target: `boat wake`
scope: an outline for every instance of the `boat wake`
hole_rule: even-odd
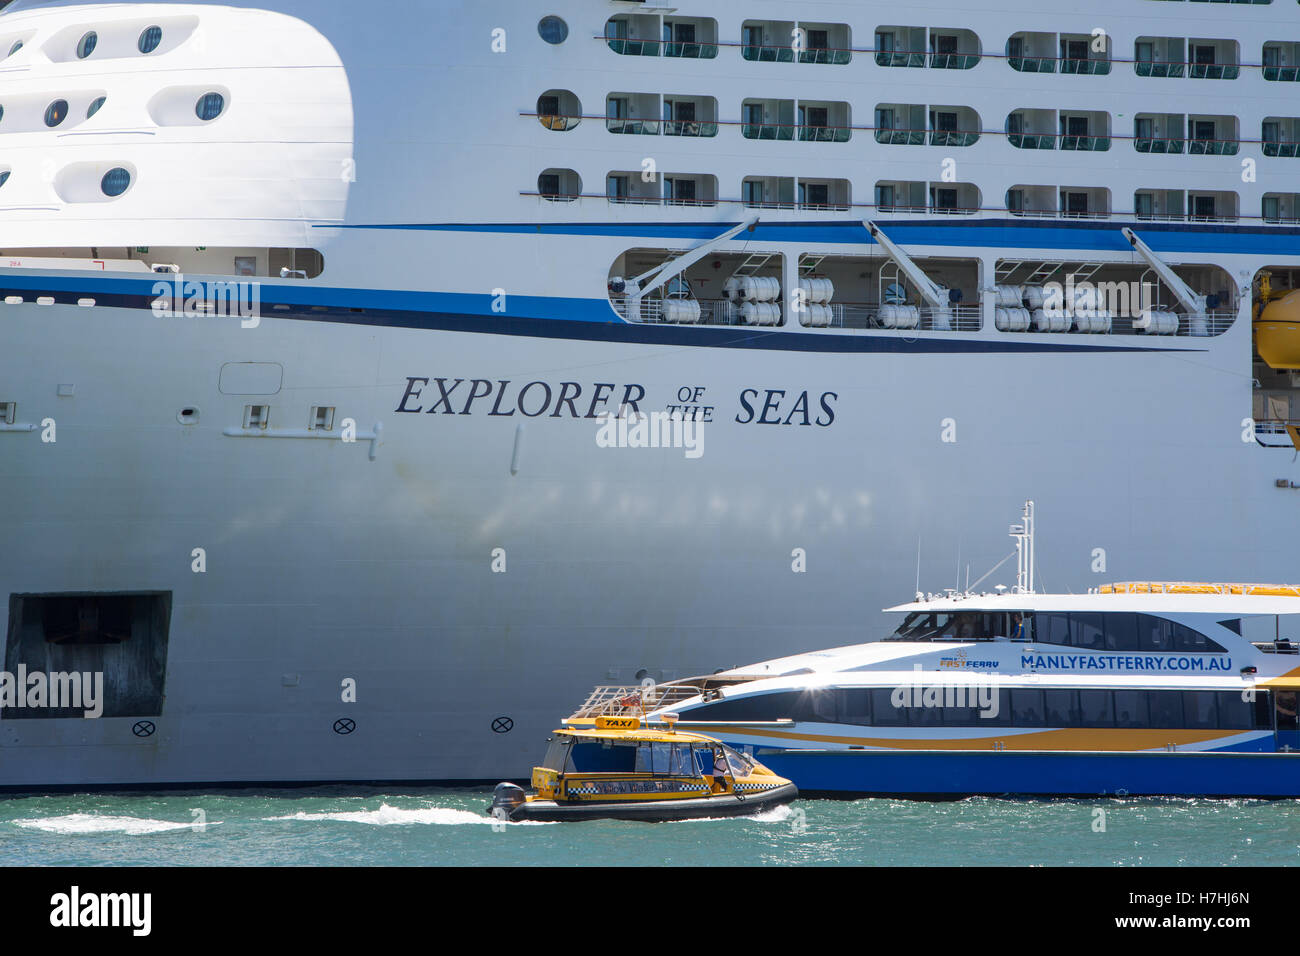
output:
[[[385,803],[375,810],[315,812],[299,812],[294,814],[262,818],[266,821],[330,821],[358,823],[376,826],[409,825],[433,825],[492,824],[497,821],[487,815],[466,810],[436,807],[409,809],[393,807]],[[541,821],[521,821],[505,823],[509,826],[549,825]]]
[[[12,820],[13,825],[63,835],[118,833],[129,835],[143,835],[189,829],[197,825],[191,821],[183,822],[123,816],[76,813],[56,817]],[[217,825],[217,822],[209,822],[206,826]]]

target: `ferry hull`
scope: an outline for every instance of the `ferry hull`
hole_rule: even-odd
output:
[[[1300,753],[1071,753],[927,751],[759,751],[760,760],[774,772],[792,779],[805,796],[900,796],[912,798],[957,798],[969,796],[1123,797],[1146,796],[1300,798]]]

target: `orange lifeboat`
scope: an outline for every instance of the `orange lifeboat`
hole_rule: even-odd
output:
[[[1267,365],[1275,369],[1300,369],[1300,289],[1272,293],[1266,275],[1262,280],[1256,303],[1253,327],[1256,350]]]

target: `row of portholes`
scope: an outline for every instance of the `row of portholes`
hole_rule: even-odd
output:
[[[149,54],[158,48],[162,39],[162,28],[156,25],[145,28],[140,35],[137,42],[137,48],[141,54]],[[81,37],[77,45],[76,52],[78,59],[86,59],[92,54],[98,44],[98,36],[96,32],[90,31]],[[20,40],[13,43],[5,57],[11,57],[23,48],[24,42]]]
[[[208,122],[220,116],[224,110],[225,98],[221,93],[210,92],[200,96],[196,103],[195,112],[199,119]],[[59,99],[51,103],[47,108],[44,115],[45,125],[50,128],[58,127],[67,117],[69,109],[67,100]],[[86,113],[86,119],[93,117],[106,102],[106,96],[99,96],[89,106]],[[4,110],[3,105],[0,105],[0,122],[3,122]]]
[[[132,183],[131,173],[123,167],[114,167],[106,172],[101,179],[100,188],[104,195],[110,198],[116,198],[125,193]],[[0,189],[10,180],[11,170],[0,170]]]

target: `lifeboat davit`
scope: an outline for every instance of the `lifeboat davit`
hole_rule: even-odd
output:
[[[1267,303],[1259,313],[1254,322],[1254,333],[1256,350],[1269,367],[1276,369],[1300,369],[1300,288]]]

